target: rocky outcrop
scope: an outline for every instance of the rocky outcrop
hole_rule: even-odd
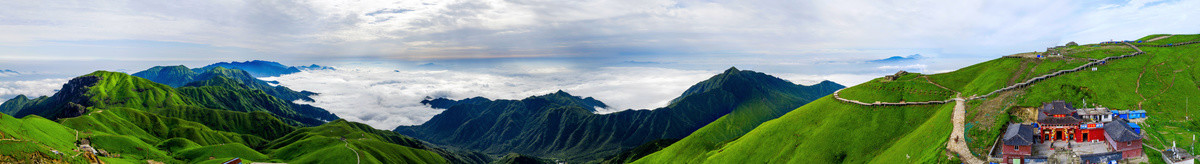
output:
[[[82,76],[71,80],[62,87],[59,92],[50,97],[49,101],[34,104],[22,109],[13,116],[22,117],[29,115],[37,115],[51,119],[77,117],[87,112],[87,108],[93,105],[88,94],[89,88],[96,85],[103,78],[96,76]]]

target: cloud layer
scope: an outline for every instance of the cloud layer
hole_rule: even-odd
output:
[[[41,96],[50,96],[57,92],[69,79],[44,79],[42,80],[16,81],[0,81],[0,99],[7,100],[18,95],[25,94],[27,97],[34,98]]]
[[[102,53],[109,56],[131,56],[177,60],[196,58],[190,45],[151,45],[132,52],[128,43],[110,44],[106,42],[146,41],[203,45],[207,49],[222,49],[224,53],[207,53],[208,57],[245,59],[256,54],[293,56],[306,58],[357,57],[418,60],[429,59],[553,57],[582,57],[605,58],[649,55],[667,58],[703,54],[815,55],[802,52],[824,49],[943,49],[947,54],[999,56],[987,52],[1029,50],[1072,41],[1093,42],[1111,39],[1134,38],[1153,33],[1196,33],[1199,1],[1048,1],[1028,0],[1006,1],[945,0],[904,1],[851,0],[831,1],[754,0],[744,1],[676,0],[594,0],[572,1],[520,0],[423,0],[401,1],[370,0],[360,1],[292,0],[244,1],[237,0],[153,1],[76,1],[57,3],[18,0],[0,5],[0,42],[8,47],[0,46],[0,58],[25,59],[32,58],[65,59],[95,54],[21,49],[27,47],[110,47],[102,50],[130,53]],[[60,41],[100,41],[82,43]]]
[[[380,129],[390,129],[400,125],[413,125],[422,123],[441,112],[418,103],[427,96],[460,99],[481,96],[493,99],[521,99],[526,97],[551,93],[561,89],[576,96],[595,97],[612,107],[598,112],[605,113],[628,109],[650,109],[665,106],[669,100],[679,95],[688,87],[718,73],[714,71],[696,71],[658,68],[636,67],[611,67],[585,71],[563,70],[552,73],[538,73],[546,70],[533,69],[522,74],[498,73],[483,73],[452,71],[399,71],[375,67],[347,68],[338,67],[338,70],[309,71],[265,79],[280,81],[282,85],[295,89],[312,91],[320,93],[313,105],[322,107],[348,120],[366,123]]]

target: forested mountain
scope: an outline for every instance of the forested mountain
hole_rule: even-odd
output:
[[[422,125],[397,127],[397,132],[437,144],[447,145],[494,154],[516,153],[546,158],[580,162],[594,162],[657,139],[682,138],[713,121],[732,113],[763,113],[747,116],[765,121],[827,94],[841,86],[831,83],[814,86],[797,85],[762,73],[732,68],[694,86],[668,106],[653,110],[630,110],[607,114],[594,114],[594,108],[603,104],[592,98],[581,98],[561,91],[541,96],[534,96],[520,100],[493,100],[474,98],[460,101],[430,100],[431,106],[454,105]],[[758,124],[754,121],[732,122],[732,124]]]

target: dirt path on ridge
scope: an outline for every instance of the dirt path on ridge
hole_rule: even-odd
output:
[[[964,125],[965,119],[966,101],[961,98],[954,98],[955,105],[952,119],[953,129],[946,148],[951,151],[956,153],[963,162],[971,164],[982,164],[986,162],[975,157],[970,151],[965,141],[964,131],[965,133]]]

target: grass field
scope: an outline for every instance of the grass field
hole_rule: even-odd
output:
[[[32,163],[36,161],[53,162],[82,163],[87,161],[81,158],[67,158],[79,153],[67,150],[75,149],[75,131],[49,120],[33,115],[19,119],[13,117],[5,114],[0,114],[0,135],[0,154],[0,163]],[[52,153],[56,150],[65,154],[59,155]]]
[[[715,149],[693,157],[688,161],[665,161],[672,163],[958,163],[945,158],[945,145],[950,128],[949,114],[953,104],[897,107],[875,107],[852,105],[825,98],[799,108],[777,119],[766,122],[744,135]],[[1141,47],[1148,54],[1116,60],[1097,66],[1096,72],[1089,69],[1045,80],[1031,86],[968,102],[967,141],[973,153],[982,157],[1007,123],[1017,121],[1030,121],[1015,118],[1010,110],[1018,108],[1039,107],[1042,103],[1057,100],[1065,100],[1079,107],[1092,107],[1102,105],[1111,109],[1148,110],[1150,118],[1143,126],[1148,137],[1146,143],[1160,149],[1173,140],[1191,151],[1192,137],[1200,127],[1200,120],[1190,120],[1191,113],[1200,112],[1190,107],[1189,97],[1200,97],[1200,68],[1193,67],[1200,56],[1200,44],[1165,48]],[[1117,46],[1082,45],[1064,48],[1067,58],[1001,58],[967,67],[951,72],[927,75],[930,80],[952,90],[964,92],[964,96],[985,94],[1000,88],[1051,72],[1073,68],[1087,63],[1094,59],[1130,54],[1134,50]],[[843,90],[842,97],[865,102],[881,101],[890,102],[920,100],[908,96],[937,87],[923,87],[917,77],[905,76],[893,81],[880,78]],[[1153,43],[1179,42],[1200,39],[1200,35],[1179,35]],[[1148,157],[1157,157],[1154,150],[1146,149]],[[683,151],[669,152],[665,149],[662,153],[696,154]],[[648,163],[665,162],[644,159],[637,161]],[[931,99],[946,95],[933,95],[924,98]]]

